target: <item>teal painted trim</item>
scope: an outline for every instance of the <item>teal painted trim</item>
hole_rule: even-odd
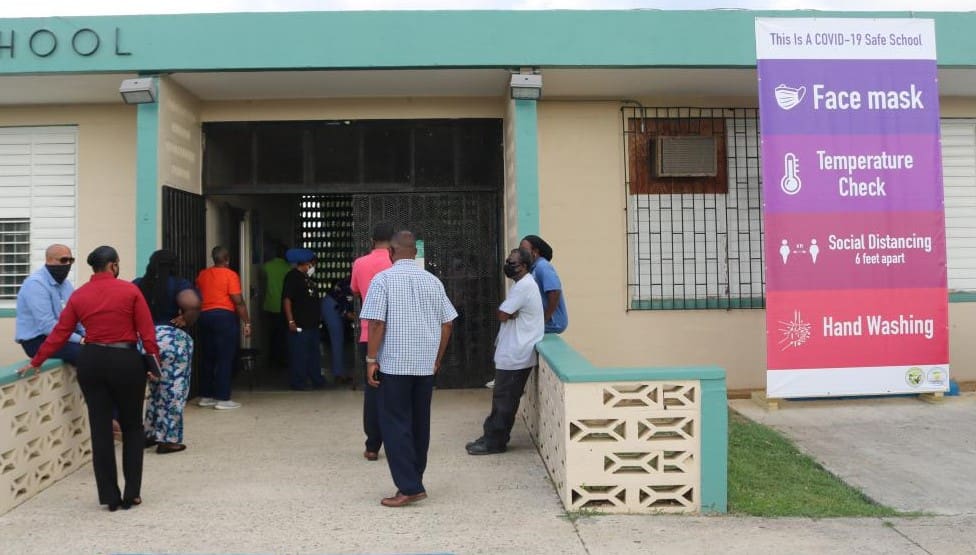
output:
[[[17,374],[18,370],[29,362],[27,359],[16,364],[3,366],[0,366],[0,386],[6,385],[22,379],[28,379],[36,374],[32,374],[27,377],[22,377]],[[41,366],[41,372],[49,371],[53,369],[61,367],[64,363],[59,359],[50,359]]]
[[[706,380],[725,379],[725,370],[716,366],[669,367],[600,368],[593,365],[556,334],[546,334],[542,342],[537,345],[537,350],[546,360],[553,371],[565,383],[580,383],[628,380],[692,380],[701,379]]]
[[[538,150],[538,125],[537,102],[533,100],[514,100],[515,165],[517,197],[516,202],[518,214],[518,234],[520,238],[531,234],[538,235],[540,225],[539,216],[540,210],[539,195]]]
[[[701,488],[699,492],[702,513],[727,513],[728,433],[728,408],[725,370],[716,366],[689,367],[599,368],[594,366],[560,337],[554,334],[547,334],[536,348],[556,375],[565,383],[671,380],[697,380],[701,385]]]
[[[0,19],[0,47],[13,44],[13,57],[9,48],[0,48],[0,74],[80,72],[141,72],[310,69],[498,67],[755,67],[754,21],[756,17],[934,18],[941,67],[976,67],[976,12],[849,12],[725,10],[693,11],[625,10],[611,11],[560,11],[396,11],[197,14]],[[31,53],[29,36],[41,29],[51,32],[38,38],[36,48],[46,53],[52,35],[59,43],[46,58]],[[76,33],[81,33],[77,46],[88,55],[79,55],[71,45]],[[93,51],[95,33],[100,43]]]
[[[0,318],[16,318],[16,309],[10,308],[4,308],[0,310]]]
[[[714,297],[702,299],[631,300],[630,310],[684,310],[707,309],[760,309],[765,308],[765,297],[759,297],[719,298]]]
[[[961,303],[976,302],[976,292],[963,291],[965,292],[953,292],[949,293],[949,303]]]
[[[728,412],[726,379],[701,380],[701,403],[702,409],[700,437],[701,447],[701,486],[700,497],[702,514],[723,514],[727,512],[728,488]]]
[[[148,262],[150,256],[157,248],[159,190],[157,186],[158,168],[158,102],[137,105],[137,158],[136,181],[136,257],[135,266],[132,270],[139,275]]]

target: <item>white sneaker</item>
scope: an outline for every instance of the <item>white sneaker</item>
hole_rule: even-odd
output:
[[[236,409],[242,406],[240,403],[230,400],[224,401],[217,401],[214,406],[214,409],[219,410],[227,410]]]
[[[212,407],[217,404],[217,400],[213,398],[205,397],[201,397],[197,402],[197,406],[202,407]]]
[[[488,381],[485,385],[486,388],[493,389],[495,385],[495,380]]]

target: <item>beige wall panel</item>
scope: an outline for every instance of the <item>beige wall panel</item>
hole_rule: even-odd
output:
[[[953,378],[961,382],[969,382],[976,381],[976,344],[973,340],[973,333],[976,328],[976,303],[967,302],[963,303],[950,303],[949,307],[950,343],[950,373]]]
[[[88,253],[99,245],[110,244],[119,251],[123,278],[132,279],[139,273],[134,266],[135,254],[135,220],[136,112],[134,106],[116,105],[91,105],[19,107],[0,107],[0,126],[78,125],[77,246],[75,255],[79,260],[74,281],[76,286],[86,283],[90,276],[90,270],[83,262]],[[14,336],[14,319],[4,317],[0,322],[0,338],[4,346],[0,351],[0,365],[24,360],[23,351],[9,339]]]
[[[202,105],[200,115],[201,121],[252,121],[358,119],[414,119],[437,118],[504,118],[507,99],[500,97],[486,98],[390,98],[248,101],[208,102]]]
[[[202,140],[199,112],[200,108],[200,101],[171,79],[163,77],[160,81],[159,131],[159,150],[158,171],[160,184],[174,187],[197,194],[201,194]]]
[[[541,235],[554,246],[554,262],[566,290],[570,322],[565,338],[597,366],[660,366],[714,364],[728,369],[728,388],[765,387],[764,316],[763,311],[627,311],[627,254],[621,118],[618,102],[596,103],[542,102],[539,109]]]
[[[942,97],[940,100],[940,107],[941,117],[954,118],[967,118],[976,117],[976,98],[952,97]]]
[[[11,317],[9,318],[0,318],[0,345],[3,345],[0,349],[0,366],[17,363],[23,361],[27,358],[19,345],[14,342],[15,326],[15,319]]]

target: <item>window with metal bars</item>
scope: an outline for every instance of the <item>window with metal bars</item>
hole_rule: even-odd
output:
[[[622,111],[628,220],[629,309],[719,309],[764,307],[764,277],[760,150],[758,110],[752,108],[635,107],[624,107]],[[707,167],[707,145],[714,143],[715,171],[661,172],[664,165],[654,157],[666,151],[659,147],[662,137],[693,138],[696,159],[679,161],[685,165]]]
[[[15,299],[22,283],[30,273],[30,220],[26,218],[2,218],[0,222],[0,299]]]

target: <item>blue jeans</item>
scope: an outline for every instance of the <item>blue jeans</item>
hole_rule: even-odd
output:
[[[332,297],[327,296],[322,300],[321,313],[324,323],[329,335],[331,352],[331,370],[334,376],[338,377],[346,375],[343,362],[343,348],[344,330],[345,324],[343,316],[337,309],[337,303]]]
[[[415,495],[424,491],[423,476],[426,468],[430,437],[430,427],[431,405],[434,376],[415,376],[393,375],[382,373],[379,389],[379,407],[380,423],[388,463],[394,483],[400,492],[407,495]]]
[[[199,393],[201,397],[214,398],[218,400],[229,400],[231,395],[231,380],[239,348],[240,328],[238,317],[235,312],[221,309],[202,311],[199,317],[200,333],[200,340],[203,363]]]
[[[290,377],[290,386],[294,389],[304,389],[307,377],[313,386],[320,387],[326,383],[321,373],[321,358],[319,333],[317,327],[310,329],[304,329],[300,332],[289,332],[288,337],[291,376]]]

